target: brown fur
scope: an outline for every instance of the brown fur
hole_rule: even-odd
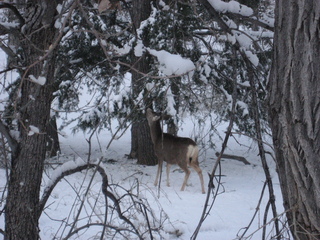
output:
[[[188,138],[177,137],[166,133],[163,133],[160,124],[160,117],[153,113],[151,109],[147,109],[146,115],[150,129],[151,136],[154,147],[155,153],[159,161],[157,174],[155,182],[155,187],[158,183],[158,179],[162,168],[163,161],[167,162],[167,186],[170,186],[169,178],[170,168],[171,164],[177,164],[185,173],[185,177],[181,189],[182,192],[185,189],[190,173],[188,166],[192,167],[198,174],[201,182],[202,193],[205,193],[203,176],[202,171],[199,166],[198,158],[198,154],[199,150],[196,144],[192,139]]]

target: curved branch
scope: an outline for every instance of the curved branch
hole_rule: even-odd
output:
[[[20,28],[25,24],[25,20],[20,13],[16,7],[11,4],[7,3],[0,3],[0,9],[5,8],[10,9],[18,19],[20,23],[19,28]]]
[[[99,173],[100,172],[104,171],[101,167],[95,164],[90,164],[90,163],[83,165],[75,167],[75,168],[64,171],[53,181],[53,183],[48,186],[44,189],[44,192],[40,201],[39,204],[38,215],[39,218],[41,214],[42,213],[47,201],[51,194],[53,190],[59,181],[65,177],[73,174],[77,172],[79,172],[83,170],[90,169],[95,167],[98,168]],[[105,173],[104,173],[105,177],[107,177]],[[99,167],[100,168],[102,169],[99,170]]]
[[[118,200],[111,192],[107,190],[108,184],[108,179],[104,169],[100,166],[96,164],[86,163],[86,164],[79,166],[74,167],[74,168],[63,171],[62,172],[57,178],[55,178],[52,184],[45,188],[42,198],[40,201],[38,211],[38,218],[40,218],[41,214],[42,213],[47,201],[58,182],[65,177],[80,171],[93,168],[96,168],[96,171],[101,175],[102,179],[102,191],[105,197],[111,199],[115,205],[115,208],[118,214],[120,219],[121,219],[131,226],[133,230],[141,240],[142,238],[138,230],[130,220],[122,214],[122,211]],[[73,232],[68,233],[72,235]]]

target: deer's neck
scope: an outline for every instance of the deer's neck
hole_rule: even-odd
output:
[[[161,128],[160,123],[161,122],[157,121],[155,122],[150,126],[151,130],[151,135],[152,141],[155,145],[157,141],[161,138],[163,133]]]

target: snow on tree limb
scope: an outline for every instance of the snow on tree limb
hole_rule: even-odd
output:
[[[167,76],[174,75],[178,75],[189,74],[190,79],[191,78],[193,74],[193,70],[196,68],[193,62],[189,59],[184,58],[179,55],[175,54],[172,54],[164,50],[159,51],[152,49],[148,49],[148,51],[151,55],[156,56],[160,64],[159,69],[160,72]]]
[[[96,167],[101,176],[107,178],[107,177],[102,167],[99,166],[95,164],[87,163],[82,159],[78,158],[74,161],[70,161],[65,163],[54,170],[48,183],[44,190],[39,206],[39,214],[41,214],[50,195],[54,188],[61,179],[67,176],[80,171]]]
[[[252,8],[250,8],[235,1],[225,2],[224,2],[220,0],[208,0],[209,3],[214,7],[216,11],[224,13],[228,12],[233,13],[240,14],[244,16],[252,16],[253,14],[253,12]]]
[[[28,134],[28,136],[31,136],[35,134],[36,133],[37,134],[41,133],[40,132],[39,128],[32,125],[29,126],[30,130]]]
[[[29,75],[29,79],[33,82],[35,83],[43,86],[46,82],[46,78],[42,76],[40,76],[37,78],[33,75]]]

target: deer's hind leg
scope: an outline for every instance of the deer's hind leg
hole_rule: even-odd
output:
[[[181,191],[184,191],[187,184],[188,179],[190,175],[190,170],[188,168],[187,164],[181,165],[183,164],[179,164],[180,168],[185,172],[185,175],[183,183],[181,189]]]
[[[202,193],[204,194],[205,192],[204,183],[202,171],[197,163],[193,162],[191,162],[190,165],[197,173],[199,177],[201,185]]]

